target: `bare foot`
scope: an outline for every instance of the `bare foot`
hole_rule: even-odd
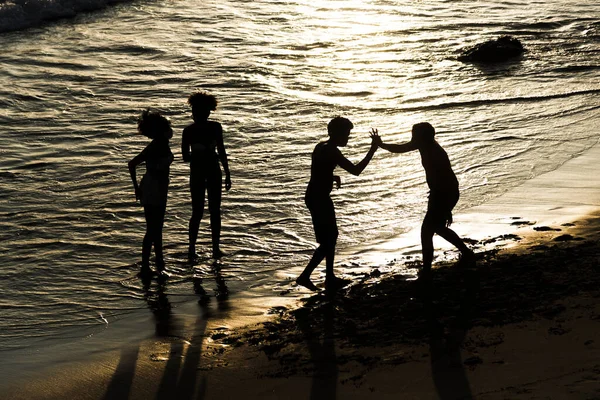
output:
[[[316,285],[310,280],[311,279],[300,276],[294,281],[300,286],[302,286],[312,291],[317,291],[318,289]]]
[[[420,269],[417,275],[417,282],[420,283],[424,283],[431,282],[432,278],[432,273],[431,269],[427,268],[429,269]]]
[[[462,267],[470,267],[475,266],[476,262],[476,256],[475,254],[472,250],[468,249],[466,250],[461,252],[460,258],[459,259],[457,263],[457,266]]]
[[[331,278],[327,278],[325,282],[325,286],[327,290],[331,290],[336,291],[348,285],[353,282],[351,280],[343,279],[337,277],[333,277]]]

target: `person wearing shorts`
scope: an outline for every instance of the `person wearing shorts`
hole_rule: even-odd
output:
[[[297,284],[312,290],[318,289],[310,279],[310,275],[323,259],[326,259],[326,275],[325,286],[327,290],[334,290],[344,285],[345,281],[336,277],[334,273],[334,257],[338,231],[335,209],[330,194],[333,188],[333,183],[340,187],[341,181],[339,176],[334,175],[334,170],[338,166],[357,177],[364,170],[372,158],[379,144],[379,137],[375,132],[371,132],[371,147],[361,162],[355,165],[342,154],[339,148],[347,145],[350,133],[354,126],[351,121],[346,118],[337,116],[328,123],[329,140],[317,144],[312,154],[311,177],[305,195],[305,202],[310,212],[315,233],[316,239],[319,244],[307,266],[296,280]]]
[[[430,124],[425,122],[416,124],[412,128],[412,138],[410,142],[399,144],[391,144],[381,143],[380,147],[393,153],[403,153],[415,150],[419,151],[426,176],[426,180],[430,190],[427,212],[424,218],[421,228],[421,237],[423,266],[419,276],[424,279],[429,279],[434,252],[433,243],[433,235],[437,234],[458,248],[463,258],[468,259],[473,257],[473,253],[453,230],[449,228],[452,223],[452,211],[459,198],[459,183],[452,169],[447,153],[435,139],[435,128]]]

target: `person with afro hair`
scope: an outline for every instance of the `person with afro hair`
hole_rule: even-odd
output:
[[[212,258],[219,259],[224,255],[220,248],[221,220],[222,176],[220,165],[221,164],[225,173],[225,189],[229,190],[231,186],[231,180],[227,156],[223,139],[223,129],[220,123],[208,119],[211,112],[217,109],[217,100],[214,95],[200,91],[189,96],[188,103],[191,108],[194,122],[183,130],[182,139],[182,152],[183,160],[190,163],[190,188],[192,203],[192,215],[189,222],[189,257],[192,261],[196,256],[196,244],[200,223],[203,217],[206,194],[208,198],[208,208],[210,216],[210,222],[212,242]]]

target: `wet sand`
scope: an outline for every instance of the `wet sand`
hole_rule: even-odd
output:
[[[92,354],[76,361],[65,355],[64,360],[43,370],[32,371],[26,378],[2,383],[2,398],[11,399],[172,399],[221,399],[225,398],[266,399],[402,398],[411,399],[529,399],[534,398],[573,399],[600,398],[600,305],[600,169],[596,165],[600,155],[599,145],[555,171],[536,178],[498,198],[455,216],[455,228],[461,236],[469,237],[479,256],[475,266],[456,263],[453,252],[437,263],[431,288],[416,285],[410,272],[417,259],[394,253],[394,241],[358,253],[362,258],[381,261],[381,267],[352,274],[353,284],[333,297],[310,294],[296,306],[272,307],[270,320],[234,329],[211,319],[210,310],[198,303],[196,317],[183,318],[166,333],[130,342],[116,350]],[[397,240],[411,242],[411,235]]]

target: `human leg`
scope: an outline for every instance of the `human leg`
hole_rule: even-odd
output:
[[[218,179],[212,179],[208,182],[207,186],[208,202],[210,217],[213,254],[213,258],[217,259],[223,256],[220,246],[221,220],[221,210],[222,188],[221,174],[219,173]]]
[[[428,212],[425,217],[421,227],[422,262],[423,266],[422,269],[423,273],[428,274],[431,269],[434,251],[433,244],[433,237],[435,230],[435,225],[433,220]]]
[[[434,232],[436,233],[447,241],[452,244],[464,254],[469,254],[473,252],[468,248],[460,237],[451,229],[447,227],[441,227]]]
[[[302,273],[298,277],[296,280],[297,284],[305,287],[311,290],[317,290],[317,288],[310,279],[310,276],[314,270],[321,262],[325,257],[327,252],[322,245],[319,245],[313,254],[309,262]]]
[[[326,278],[331,280],[335,278],[333,271],[334,261],[335,247],[338,235],[337,223],[333,203],[328,196],[324,196],[315,198],[311,197],[306,199],[306,204],[310,211],[316,238],[319,245],[305,269],[295,282],[312,290],[316,290],[316,286],[310,281],[310,276],[316,267],[326,258]]]
[[[163,242],[162,240],[164,223],[166,208],[166,204],[161,206],[157,206],[155,211],[156,215],[155,219],[156,221],[154,248],[156,259],[156,265],[158,270],[160,271],[164,270]]]
[[[203,216],[205,201],[205,180],[203,176],[196,176],[192,173],[190,177],[190,188],[192,203],[192,215],[189,222],[189,251],[188,253],[190,257],[194,257],[196,251],[195,249],[200,223]]]
[[[433,244],[433,237],[435,233],[442,232],[454,240],[449,231],[453,233],[447,226],[451,221],[451,212],[458,199],[458,190],[449,192],[441,191],[432,191],[429,195],[427,211],[422,224],[421,231],[421,238],[423,261],[422,275],[429,274],[432,264],[434,251]]]
[[[145,264],[149,269],[149,259],[153,245],[154,247],[157,268],[160,270],[164,268],[164,263],[162,243],[162,229],[164,224],[165,206],[147,205],[144,208],[144,213],[146,218],[147,230],[144,239],[142,260],[143,268]]]
[[[143,239],[142,248],[142,270],[150,270],[149,261],[152,248],[152,236],[151,238],[152,231],[152,227],[153,217],[150,206],[144,206],[144,215],[146,223],[146,231]]]
[[[449,227],[452,221],[452,210],[457,203],[459,198],[459,192],[455,191],[444,194],[437,195],[432,205],[432,209],[435,213],[439,222],[436,226],[435,233],[436,233],[447,241],[452,244],[465,256],[472,256],[473,252],[468,248],[460,237],[451,229]]]
[[[334,292],[342,288],[352,282],[350,280],[342,279],[335,276],[334,270],[335,246],[335,242],[327,249],[326,256],[326,274],[325,287],[328,292]]]

